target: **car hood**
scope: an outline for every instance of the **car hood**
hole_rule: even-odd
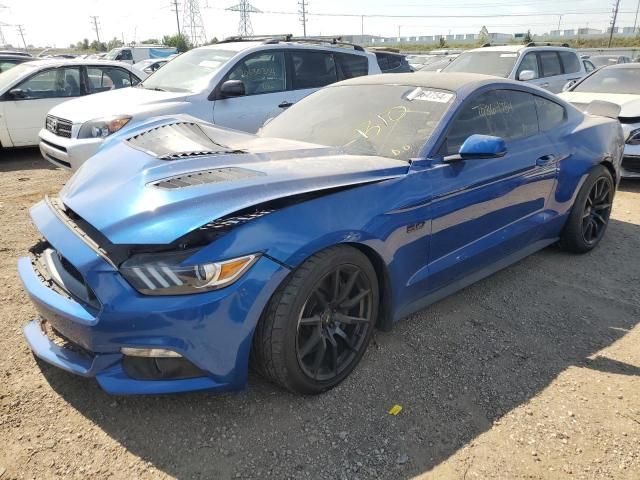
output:
[[[185,128],[190,141],[205,143],[190,130],[194,123],[180,123],[152,120],[153,128],[149,129],[150,123],[131,129],[117,139],[112,139],[77,171],[60,193],[61,201],[115,244],[167,244],[210,222],[243,209],[273,200],[312,192],[325,191],[398,177],[407,173],[409,166],[407,162],[383,157],[348,155],[324,146],[272,138],[265,138],[212,126],[201,127],[207,136],[225,147],[217,147],[219,152],[189,156],[180,146],[191,148],[174,130]],[[164,149],[168,145],[175,147],[171,150]]]
[[[184,92],[165,92],[147,89],[140,87],[129,87],[85,96],[64,102],[52,108],[49,114],[70,121],[75,124],[82,123],[93,119],[123,114],[135,116],[134,115],[156,109],[163,104],[184,101],[188,95]]]
[[[575,92],[567,91],[559,94],[560,97],[581,109],[586,108],[592,101],[597,100],[605,101],[617,104],[621,107],[620,117],[636,117],[640,116],[640,95],[626,94],[609,94],[585,92]]]

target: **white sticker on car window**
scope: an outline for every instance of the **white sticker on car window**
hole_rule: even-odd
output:
[[[409,101],[417,100],[434,102],[441,103],[446,103],[450,102],[453,97],[453,94],[449,93],[431,90],[426,90],[419,87],[407,95],[406,99]]]
[[[220,66],[221,62],[217,61],[208,60],[204,60],[199,63],[199,66],[207,68],[217,68]]]
[[[504,53],[499,55],[501,56],[499,57],[504,58],[512,58],[517,57],[517,53]]]

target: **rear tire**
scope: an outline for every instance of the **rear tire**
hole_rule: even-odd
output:
[[[377,318],[379,299],[378,282],[374,268],[363,253],[351,246],[338,245],[314,254],[295,270],[276,291],[264,312],[254,335],[252,351],[252,366],[267,379],[292,392],[304,394],[317,394],[335,387],[350,374],[362,358],[371,338]]]
[[[585,253],[596,247],[604,236],[609,221],[615,188],[611,174],[604,166],[599,165],[589,174],[577,196],[566,224],[561,234],[560,245],[565,250],[576,253]]]

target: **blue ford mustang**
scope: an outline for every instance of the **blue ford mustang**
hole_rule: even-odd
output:
[[[114,135],[71,179],[56,198],[47,198],[33,207],[30,214],[43,237],[19,263],[19,274],[40,315],[25,326],[26,339],[37,357],[71,372],[96,379],[104,390],[115,395],[239,389],[246,385],[249,364],[281,387],[304,394],[326,391],[348,376],[365,352],[374,328],[388,329],[399,319],[556,241],[570,252],[588,252],[602,240],[610,214],[624,142],[619,124],[610,118],[586,115],[549,93],[524,84],[477,75],[416,73],[355,78],[318,91],[268,123],[257,136],[194,122],[188,118],[158,118]]]

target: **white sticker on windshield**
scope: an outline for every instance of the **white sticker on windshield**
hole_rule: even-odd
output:
[[[407,95],[406,99],[409,101],[417,100],[434,102],[441,103],[448,103],[453,98],[453,94],[449,93],[436,91],[432,90],[425,90],[419,87]]]
[[[499,55],[501,56],[499,57],[504,58],[513,58],[517,57],[517,53],[504,53]]]
[[[200,62],[199,65],[200,66],[207,68],[217,68],[220,66],[221,62],[217,61],[208,60],[204,60]]]

